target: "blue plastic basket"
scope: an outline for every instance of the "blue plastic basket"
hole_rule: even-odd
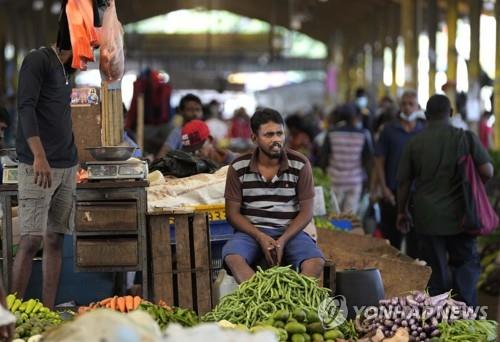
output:
[[[334,219],[330,221],[335,227],[345,231],[351,231],[352,229],[352,221],[350,220]]]

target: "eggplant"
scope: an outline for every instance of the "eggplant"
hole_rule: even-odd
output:
[[[429,298],[430,301],[430,305],[435,306],[437,306],[439,302],[441,302],[445,300],[449,300],[451,299],[450,296],[451,291],[450,291]]]
[[[418,291],[417,291],[413,293],[413,297],[415,301],[419,303],[423,303],[424,302],[426,298],[426,294],[422,292]]]
[[[411,318],[409,322],[410,325],[412,325],[416,323],[416,320],[413,318]]]
[[[436,326],[436,329],[431,333],[431,337],[435,337],[440,336],[441,333],[439,329],[438,330]]]
[[[416,331],[412,331],[411,335],[415,337],[416,337],[420,334]]]
[[[411,330],[413,331],[417,331],[419,327],[415,324],[412,324],[410,327]]]
[[[397,332],[395,331],[399,328],[398,327],[395,323],[395,325],[393,325],[391,329],[392,331],[393,332]]]
[[[403,327],[407,327],[408,325],[408,321],[406,320],[402,320],[401,323],[402,328]]]
[[[418,304],[418,302],[412,297],[414,296],[409,295],[405,297],[407,304],[411,306],[417,306]]]
[[[421,332],[419,336],[421,340],[423,339],[424,341],[427,336],[425,332]]]
[[[423,330],[422,327],[417,327],[417,332],[422,333]]]
[[[406,302],[406,297],[403,296],[399,298],[399,304],[401,307],[405,307],[407,303]]]

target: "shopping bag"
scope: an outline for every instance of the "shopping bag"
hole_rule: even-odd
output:
[[[117,17],[115,4],[115,0],[109,0],[109,7],[104,11],[103,22],[101,30],[100,61],[100,71],[102,80],[111,83],[115,82],[121,79],[124,73],[124,57],[123,34],[123,28]]]
[[[460,174],[462,183],[462,189],[464,197],[465,211],[463,221],[463,227],[465,232],[474,235],[486,235],[492,232],[498,227],[499,219],[491,205],[488,198],[485,187],[477,170],[472,156],[470,152],[471,144],[467,136],[473,133],[464,132],[461,139],[462,146],[464,147],[465,154],[459,158],[458,165],[458,170]]]

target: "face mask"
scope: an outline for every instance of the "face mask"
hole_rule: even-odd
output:
[[[354,126],[354,127],[358,129],[362,129],[363,127],[363,123],[359,121],[355,123]]]
[[[364,96],[357,98],[355,102],[358,107],[358,108],[363,109],[367,107],[368,105],[368,98]]]
[[[400,114],[400,118],[404,120],[405,121],[409,122],[413,122],[417,120],[421,115],[420,111],[416,111],[408,115],[407,115],[402,112]]]

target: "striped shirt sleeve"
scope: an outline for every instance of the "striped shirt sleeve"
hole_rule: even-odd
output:
[[[241,183],[239,179],[236,171],[231,164],[228,168],[227,176],[226,177],[225,195],[226,200],[238,202],[242,202],[242,190]]]
[[[297,185],[297,195],[299,202],[301,201],[308,200],[314,198],[315,194],[314,189],[314,183],[313,179],[311,166],[308,160],[300,170]]]

